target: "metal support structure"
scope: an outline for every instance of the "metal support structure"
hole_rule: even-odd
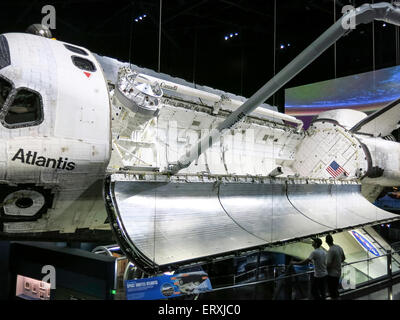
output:
[[[256,273],[255,277],[257,282],[259,279],[259,275],[260,265],[261,251],[258,251],[257,258],[257,262]]]
[[[276,0],[274,0],[274,36],[273,45],[274,49],[273,62],[273,74],[275,77],[276,73],[276,42],[276,25],[277,27],[276,17],[277,5]]]
[[[375,20],[384,21],[391,24],[400,25],[400,9],[392,6],[391,4],[383,2],[375,4],[365,4],[347,13],[334,24],[283,69],[245,102],[206,136],[199,141],[192,149],[188,156],[184,154],[175,165],[170,165],[169,171],[174,174],[187,167],[209,148],[213,143],[217,142],[226,130],[231,128],[249,114],[301,71],[344,35],[356,27],[356,25],[369,23]]]
[[[376,67],[375,47],[375,21],[372,21],[372,70],[375,71]],[[372,5],[374,2],[375,1],[372,1]]]
[[[392,279],[392,250],[390,249],[386,251],[387,253],[387,271],[388,277],[391,281]]]
[[[335,41],[334,46],[334,77],[336,80],[337,76],[337,46]],[[336,0],[333,0],[333,4],[334,18],[334,24],[336,21]]]
[[[396,56],[396,65],[400,65],[400,41],[399,36],[400,38],[399,27],[397,26],[395,26],[395,34]]]
[[[392,250],[391,249],[387,250],[386,249],[387,257],[387,273],[388,279],[389,279],[391,283],[393,278],[392,273]],[[393,298],[392,285],[390,285],[388,289],[388,300],[392,300]]]
[[[158,44],[158,71],[160,74],[161,62],[161,41],[162,23],[162,0],[160,0],[160,4],[159,23],[159,27]]]

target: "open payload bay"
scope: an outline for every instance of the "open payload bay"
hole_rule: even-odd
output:
[[[354,181],[336,182],[324,180],[311,180],[283,178],[243,177],[181,175],[171,176],[155,173],[122,173],[112,175],[107,179],[105,193],[108,211],[112,226],[121,247],[130,259],[141,268],[148,271],[165,270],[172,266],[179,266],[266,246],[300,239],[337,230],[349,229],[398,219],[397,215],[389,213],[374,206],[361,195],[361,185]]]

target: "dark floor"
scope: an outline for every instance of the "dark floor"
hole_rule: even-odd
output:
[[[389,288],[382,289],[356,299],[354,300],[400,300],[400,283],[399,283],[392,286],[392,290]]]

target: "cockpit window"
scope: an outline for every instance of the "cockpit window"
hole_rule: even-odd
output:
[[[66,44],[63,45],[69,50],[75,53],[77,53],[83,55],[88,56],[88,53],[84,50],[80,48],[70,45]]]
[[[11,83],[0,77],[0,109],[2,109],[7,98],[12,89],[12,87]]]
[[[6,115],[4,119],[5,123],[11,127],[22,127],[26,126],[39,124],[43,119],[43,113],[41,99],[37,93],[27,89],[19,89],[13,98],[9,107]]]
[[[0,35],[0,69],[10,65],[11,64],[9,47],[8,44],[6,37],[4,35]]]
[[[71,58],[75,66],[82,70],[87,71],[93,72],[96,71],[96,67],[95,66],[90,60],[80,57],[76,56],[72,56]]]

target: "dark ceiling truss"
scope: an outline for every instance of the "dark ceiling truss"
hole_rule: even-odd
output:
[[[241,2],[239,3],[234,3],[236,2],[225,0],[218,0],[221,2],[228,4],[241,10],[242,11],[247,12],[264,17],[265,18],[273,19],[273,15],[272,14],[268,14],[256,9],[250,8],[247,6],[251,3],[248,1],[239,1]],[[247,5],[241,5],[240,3],[243,3]]]
[[[130,8],[131,8],[131,11],[134,11],[132,10],[134,2],[132,2],[130,3],[116,11],[106,19],[95,25],[93,29],[88,32],[88,35],[91,35],[95,33],[93,32],[103,27],[108,24],[108,23],[113,21],[116,19],[120,19],[121,14],[122,14]]]
[[[38,0],[33,0],[35,1],[30,1],[30,2],[21,13],[19,17],[16,21],[16,25],[20,24],[21,22],[25,21],[31,12],[34,6],[36,5],[37,1]]]
[[[196,8],[201,6],[209,1],[210,0],[203,0],[199,2],[186,8],[185,8],[176,14],[169,17],[166,17],[162,23],[163,26],[167,24],[180,16],[190,12],[191,11]]]

